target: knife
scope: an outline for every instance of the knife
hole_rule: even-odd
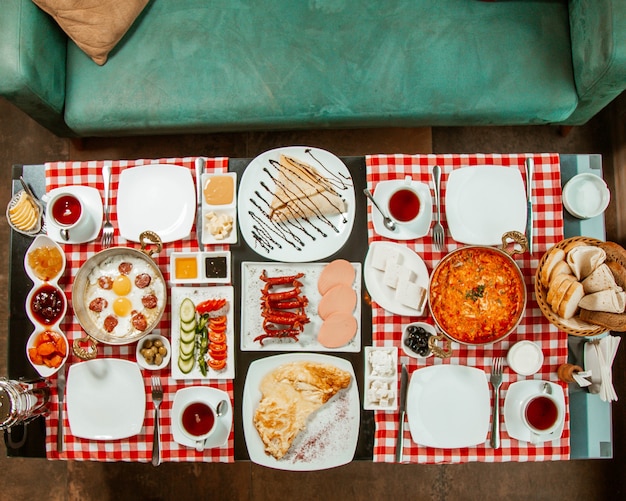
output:
[[[205,159],[201,157],[197,157],[195,163],[196,177],[197,199],[196,228],[198,245],[201,251],[203,249],[202,236],[203,225],[202,210],[202,185],[201,176],[204,171],[205,167]]]
[[[64,444],[64,440],[63,433],[64,429],[63,424],[63,419],[64,401],[66,382],[65,369],[65,365],[63,365],[58,372],[57,386],[58,402],[58,414],[57,437],[57,449],[58,453],[63,452]]]
[[[408,381],[408,373],[405,365],[403,363],[402,366],[400,388],[400,398],[399,421],[399,426],[396,444],[396,462],[403,462],[403,449],[404,427],[404,423],[406,415],[406,400]]]
[[[528,243],[528,249],[530,254],[532,254],[533,248],[533,217],[532,194],[532,186],[534,170],[534,159],[530,157],[525,160],[526,178],[527,208],[527,214],[526,235]]]

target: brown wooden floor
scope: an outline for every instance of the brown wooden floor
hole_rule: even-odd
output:
[[[354,463],[328,471],[303,473],[275,471],[246,462],[235,464],[165,464],[156,469],[149,465],[120,463],[104,464],[6,458],[4,444],[0,444],[0,499],[27,500],[161,500],[214,499],[225,500],[340,499],[395,500],[406,499],[455,500],[582,500],[625,499],[626,436],[624,432],[626,389],[625,366],[626,348],[621,348],[614,366],[617,394],[625,398],[613,405],[614,460],[574,460],[565,462],[443,465],[399,465]],[[10,168],[13,163],[30,164],[56,160],[143,158],[194,155],[250,157],[273,147],[302,144],[326,148],[339,155],[360,155],[368,153],[554,152],[563,153],[599,153],[603,155],[605,172],[613,197],[607,216],[608,238],[626,244],[626,97],[622,96],[588,124],[574,129],[564,138],[554,126],[520,127],[479,127],[321,131],[232,133],[207,135],[84,140],[79,144],[55,137],[11,105],[0,99],[0,206],[5,207],[10,197]],[[8,307],[8,225],[3,217],[0,222],[0,340],[0,375],[6,375],[6,350]]]

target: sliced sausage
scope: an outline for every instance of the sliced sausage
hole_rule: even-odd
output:
[[[102,276],[98,278],[98,283],[99,287],[106,290],[110,290],[111,289],[113,284],[113,280],[111,277],[107,276]]]
[[[331,262],[323,269],[318,280],[318,291],[323,295],[334,286],[343,284],[346,285],[352,285],[356,276],[356,272],[353,266],[349,261],[343,259],[339,259]]]
[[[107,299],[99,297],[94,299],[89,303],[89,310],[98,313],[102,312],[108,305]]]
[[[119,264],[118,269],[120,273],[124,275],[128,275],[132,269],[133,265],[129,262],[123,262]]]
[[[140,273],[135,279],[135,284],[137,287],[142,289],[148,286],[151,282],[151,277],[149,274],[145,273]]]
[[[147,321],[145,315],[141,313],[136,313],[131,317],[131,322],[134,328],[140,331],[142,331],[146,330],[147,326]]]
[[[114,330],[118,323],[117,317],[110,315],[105,318],[104,323],[104,329],[109,333],[110,333]]]
[[[158,302],[157,297],[153,294],[148,294],[142,297],[142,303],[144,307],[148,309],[152,309],[156,308]]]

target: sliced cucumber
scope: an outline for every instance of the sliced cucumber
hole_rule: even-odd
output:
[[[181,344],[182,343],[192,343],[195,339],[195,335],[196,337],[195,331],[186,332],[186,331],[181,330],[180,335]]]
[[[186,360],[179,357],[178,362],[178,366],[181,371],[185,374],[188,374],[193,369],[194,363],[195,362],[194,357],[192,357]]]
[[[180,317],[181,323],[185,323],[187,324],[195,320],[196,312],[195,305],[190,298],[184,298],[180,306]]]
[[[197,324],[195,317],[191,322],[180,322],[181,330],[187,332],[195,332]]]
[[[192,342],[182,342],[181,340],[180,347],[180,352],[181,358],[188,358],[188,357],[193,355],[195,344],[192,340]]]

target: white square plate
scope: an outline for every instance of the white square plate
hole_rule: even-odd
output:
[[[146,403],[144,383],[139,367],[136,363],[124,360],[103,358],[83,362],[69,366],[67,382],[67,414],[71,432],[75,437],[93,440],[115,440],[130,437],[139,433],[143,425]]]
[[[510,168],[498,166],[478,166],[474,167],[465,167],[453,170],[448,177],[446,189],[445,204],[446,217],[451,236],[455,241],[472,245],[497,245],[501,243],[503,234],[514,230],[524,233],[526,224],[526,197],[525,186],[520,171],[515,167]]]
[[[163,243],[172,242],[187,237],[190,233],[195,218],[196,208],[195,187],[190,169],[174,165],[162,164],[153,164],[125,169],[120,173],[117,201],[117,212],[120,235],[127,240],[138,242],[140,234],[146,230],[154,231],[161,239]]]
[[[409,427],[413,441],[420,445],[439,448],[455,448],[468,447],[485,442],[490,422],[490,397],[486,374],[482,370],[466,366],[448,365],[435,365],[416,370],[411,375],[407,396],[407,411]]]

